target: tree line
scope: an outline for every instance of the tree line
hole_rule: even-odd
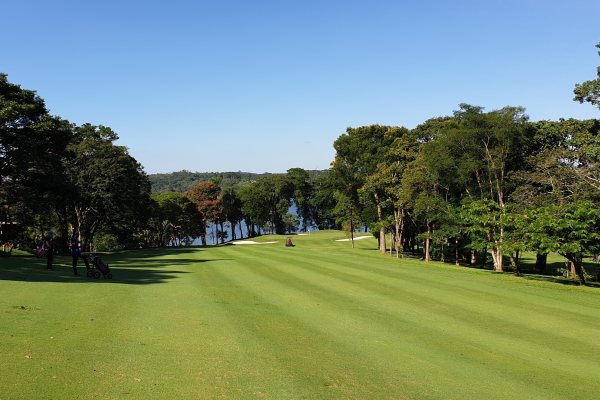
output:
[[[485,265],[489,253],[495,271],[505,271],[507,262],[518,274],[520,253],[533,250],[537,255],[536,267],[541,274],[546,272],[547,254],[557,251],[570,261],[573,275],[585,282],[582,260],[585,255],[597,255],[600,251],[600,121],[574,119],[530,122],[522,107],[508,107],[487,112],[481,107],[461,104],[454,115],[427,120],[412,130],[402,127],[373,125],[347,129],[334,143],[336,155],[328,174],[313,177],[300,168],[291,169],[285,174],[272,174],[222,190],[218,179],[199,182],[183,193],[157,193],[153,198],[163,207],[170,209],[176,201],[181,204],[179,210],[171,214],[171,238],[175,237],[178,225],[177,219],[187,206],[190,222],[194,215],[199,218],[182,237],[200,237],[205,245],[207,224],[214,224],[221,243],[228,238],[224,223],[230,226],[231,239],[259,234],[265,231],[282,234],[315,225],[320,229],[343,228],[350,234],[366,226],[378,238],[380,252],[400,257],[405,253],[421,253],[425,261],[436,260]],[[293,203],[297,209],[297,216],[288,211]]]
[[[33,240],[49,227],[57,227],[65,249],[69,228],[79,227],[86,250],[101,245],[112,247],[189,245],[198,238],[205,245],[208,226],[212,224],[220,242],[258,235],[265,232],[281,234],[317,227],[321,229],[344,228],[352,239],[356,230],[369,229],[378,239],[381,253],[400,257],[407,252],[421,254],[424,261],[436,260],[485,265],[489,253],[495,271],[503,271],[509,266],[518,273],[522,251],[535,251],[537,271],[545,273],[548,253],[558,252],[570,261],[572,273],[584,282],[583,257],[600,254],[600,122],[595,119],[586,120],[530,121],[523,107],[507,107],[489,112],[476,105],[460,104],[452,115],[428,119],[413,129],[397,126],[374,125],[348,128],[333,144],[336,154],[329,171],[321,172],[293,168],[282,174],[219,173],[191,184],[189,171],[178,174],[179,190],[151,191],[150,180],[139,163],[121,146],[116,145],[117,134],[107,127],[88,124],[78,126],[48,113],[43,101],[35,93],[8,82],[6,75],[0,75],[0,215],[1,239]],[[575,86],[575,100],[600,107],[600,67],[597,78]],[[165,175],[157,179],[165,186]]]
[[[519,254],[526,250],[536,252],[538,272],[545,273],[547,253],[558,252],[569,260],[574,274],[585,282],[582,260],[586,256],[600,253],[600,134],[600,120],[568,120],[529,122],[522,108],[512,107],[486,112],[480,107],[462,104],[452,116],[428,120],[413,129],[375,125],[349,129],[335,141],[336,157],[332,165],[331,176],[336,188],[337,207],[342,207],[344,222],[352,227],[369,223],[379,240],[379,248],[382,253],[395,251],[396,256],[419,247],[425,261],[453,259],[455,263],[485,263],[487,255],[491,254],[494,270],[504,272],[507,259],[515,271],[519,272]]]
[[[569,260],[572,274],[584,282],[583,257],[593,255],[597,260],[600,249],[600,120],[573,120],[530,122],[522,107],[506,107],[488,112],[478,106],[462,104],[451,116],[429,119],[413,129],[376,125],[349,129],[333,143],[337,154],[330,170],[334,185],[338,219],[354,230],[356,226],[368,224],[376,231],[381,253],[394,250],[398,256],[421,245],[424,260],[453,258],[455,263],[485,263],[489,251],[495,271],[504,271],[507,258],[515,271],[519,274],[519,255],[526,250],[537,253],[536,267],[541,274],[545,272],[548,252],[557,252]],[[573,99],[600,107],[600,66],[596,78],[575,86]]]
[[[219,182],[219,186],[224,190],[238,187],[245,184],[273,174],[269,173],[231,172],[194,172],[183,170],[178,172],[149,174],[148,176],[150,180],[152,189],[152,193],[169,192],[184,192],[198,182],[211,180]],[[328,170],[307,170],[310,177],[315,178],[327,174]]]
[[[210,173],[200,176],[212,178],[197,182],[186,190],[152,193],[150,180],[140,163],[131,156],[125,147],[117,145],[118,135],[109,127],[89,124],[77,125],[49,113],[43,100],[36,93],[9,82],[6,74],[0,74],[0,243],[11,241],[32,249],[50,228],[57,231],[58,249],[67,252],[69,234],[76,228],[80,231],[83,250],[149,247],[172,245],[191,245],[198,237],[205,245],[207,224],[216,224],[221,243],[229,238],[224,225],[230,225],[231,238],[258,235],[266,231],[276,233],[294,232],[299,225],[304,229],[316,222],[322,229],[336,227],[333,219],[317,209],[312,191],[328,172],[290,169],[287,174]],[[191,173],[184,171],[176,176],[186,181]],[[296,204],[298,215],[289,212],[292,204]]]
[[[292,233],[298,230],[305,231],[314,226],[320,229],[331,229],[340,227],[332,213],[333,205],[333,188],[328,179],[328,174],[313,174],[301,168],[291,168],[284,174],[272,174],[264,175],[255,180],[241,180],[234,186],[224,187],[218,178],[197,182],[184,192],[161,192],[151,195],[156,207],[154,229],[148,232],[153,237],[148,240],[156,245],[169,244],[173,245],[186,244],[199,238],[203,245],[207,245],[207,228],[213,224],[217,240],[222,243],[229,239],[233,240],[260,235],[266,232],[280,234]]]

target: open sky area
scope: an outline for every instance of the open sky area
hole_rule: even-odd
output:
[[[88,122],[112,127],[148,173],[188,170],[207,171],[283,172],[289,168],[327,169],[335,154],[331,143],[350,126],[373,124],[400,125],[412,128],[431,117],[449,115],[463,102],[494,109],[509,105],[525,106],[531,119],[600,118],[597,108],[572,102],[574,84],[594,78],[600,61],[594,45],[600,41],[600,0],[377,1],[178,1],[56,1],[0,0],[1,23],[0,70],[14,83],[38,91],[52,113],[78,124]]]

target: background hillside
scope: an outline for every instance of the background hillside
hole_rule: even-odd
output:
[[[260,178],[274,174],[268,173],[232,172],[194,172],[184,170],[176,172],[153,174],[148,174],[152,187],[152,193],[167,192],[183,192],[187,190],[194,184],[200,181],[211,180],[217,180],[221,188],[226,189],[231,187],[235,187],[244,182],[253,182]],[[308,173],[311,178],[326,175],[329,170],[307,170]]]

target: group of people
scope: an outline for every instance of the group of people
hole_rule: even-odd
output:
[[[75,228],[70,240],[70,247],[72,258],[73,275],[79,275],[77,269],[77,265],[79,258],[83,259],[86,266],[89,270],[89,265],[88,258],[82,254],[81,244],[79,230]],[[55,231],[49,230],[44,240],[44,247],[47,259],[47,270],[53,270],[54,254],[55,245],[54,240]]]

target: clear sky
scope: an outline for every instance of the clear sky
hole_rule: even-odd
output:
[[[289,168],[327,169],[334,155],[332,143],[347,127],[377,123],[412,128],[430,117],[449,115],[463,102],[494,109],[513,104],[525,107],[532,120],[567,118],[600,118],[599,110],[572,101],[574,84],[594,78],[600,61],[594,45],[600,41],[600,0],[362,1],[258,1],[126,1],[69,1],[0,0],[0,71],[8,74],[9,81],[38,92],[52,113],[79,124],[88,122],[112,127],[120,136],[119,144],[127,146],[149,173],[179,171],[222,171],[283,172]]]

